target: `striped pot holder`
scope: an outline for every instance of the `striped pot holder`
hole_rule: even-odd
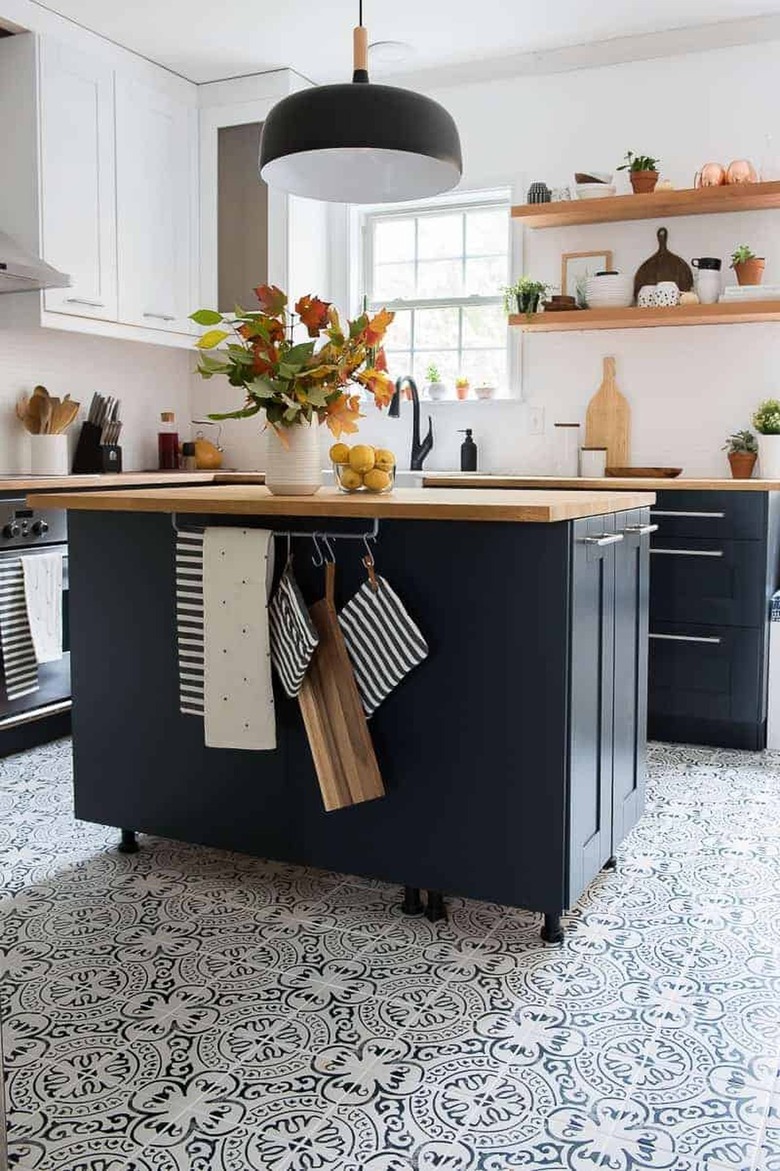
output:
[[[176,598],[177,642],[179,669],[180,713],[204,717],[204,613],[203,590],[203,555],[204,533],[195,531],[180,531],[176,539]]]
[[[366,714],[370,716],[411,670],[427,657],[429,649],[424,637],[385,578],[376,574],[376,589],[366,581],[338,616]]]
[[[307,669],[319,641],[319,635],[310,618],[307,608],[288,561],[269,607],[270,640],[272,660],[285,694],[291,699],[297,698]]]

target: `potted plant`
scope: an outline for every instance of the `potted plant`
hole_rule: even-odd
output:
[[[469,394],[470,384],[469,379],[465,377],[458,377],[455,382],[455,387],[457,399],[462,401],[467,399]]]
[[[768,399],[760,403],[753,416],[753,425],[758,433],[758,451],[760,463],[760,478],[765,479],[780,479],[780,400]]]
[[[444,396],[446,392],[446,386],[441,378],[438,368],[435,363],[430,363],[426,369],[427,387],[427,391],[429,398],[435,401],[441,400]]]
[[[729,436],[723,449],[727,451],[732,478],[739,479],[751,479],[758,456],[758,444],[756,438],[750,430],[741,430]]]
[[[764,258],[757,257],[748,245],[741,245],[732,252],[731,261],[731,267],[734,271],[739,285],[761,285],[766,262]]]
[[[195,344],[201,353],[197,372],[205,379],[224,374],[230,386],[244,391],[244,406],[208,416],[212,419],[249,419],[264,412],[268,434],[266,485],[273,494],[313,495],[322,482],[317,425],[324,422],[336,438],[359,430],[361,392],[367,391],[379,408],[388,406],[395,388],[388,375],[382,340],[395,315],[384,308],[372,317],[365,313],[344,325],[332,304],[309,295],[299,298],[290,314],[286,294],[275,286],[264,285],[255,289],[260,311],[239,310],[228,316],[207,308],[191,314],[191,319],[207,329]],[[305,327],[309,340],[294,341],[295,324]]]
[[[625,156],[626,161],[617,170],[627,170],[634,193],[649,193],[655,189],[659,176],[659,160],[651,156],[641,155],[634,155],[632,151],[628,151]]]
[[[511,285],[503,287],[504,309],[509,314],[516,312],[525,314],[529,318],[537,312],[540,301],[550,287],[546,283],[538,281],[526,276],[522,276]]]

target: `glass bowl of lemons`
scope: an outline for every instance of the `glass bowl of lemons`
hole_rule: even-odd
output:
[[[365,492],[376,494],[391,492],[395,481],[396,461],[394,453],[388,449],[378,448],[365,444],[358,444],[351,446],[342,442],[336,442],[330,449],[329,455],[333,466],[335,483],[341,491],[346,493]]]

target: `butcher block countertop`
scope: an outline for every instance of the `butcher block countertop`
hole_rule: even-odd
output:
[[[534,523],[559,522],[652,505],[656,499],[653,492],[555,491],[491,488],[481,489],[457,488],[436,490],[398,488],[385,495],[345,494],[334,488],[321,488],[314,496],[274,496],[262,485],[232,483],[193,487],[137,489],[129,491],[55,492],[35,493],[37,506],[72,510],[324,518],[359,518],[527,522]]]
[[[139,487],[169,483],[174,484],[208,484],[214,481],[215,473],[210,471],[182,472],[149,471],[142,472],[72,475],[53,477],[30,476],[0,477],[0,492],[11,492],[16,491],[29,492],[71,490],[117,487]]]
[[[780,481],[759,479],[741,480],[729,478],[634,478],[602,477],[598,478],[542,476],[494,475],[479,473],[457,473],[429,473],[424,475],[423,484],[425,488],[468,488],[543,489],[593,491],[672,491],[676,490],[699,491],[740,491],[767,492],[780,490]]]

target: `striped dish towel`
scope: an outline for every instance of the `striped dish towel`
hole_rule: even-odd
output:
[[[319,635],[311,619],[289,563],[282,575],[269,608],[270,633],[272,661],[286,695],[294,700],[299,694],[305,674],[319,641]]]
[[[371,716],[383,701],[413,668],[423,662],[429,653],[428,646],[422,634],[389,584],[382,576],[376,574],[377,590],[366,581],[338,616],[366,715]]]
[[[176,537],[176,606],[180,704],[181,713],[203,717],[204,711],[203,545],[204,532],[182,531]]]
[[[772,596],[771,603],[771,622],[780,622],[780,590]]]
[[[14,700],[35,692],[39,686],[36,655],[28,618],[23,571],[21,559],[0,558],[0,634],[7,699]]]

